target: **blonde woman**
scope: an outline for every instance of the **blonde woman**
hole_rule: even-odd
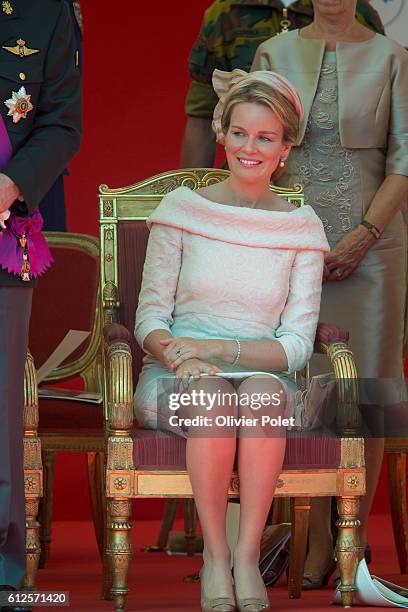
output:
[[[142,427],[173,429],[174,413],[158,391],[162,379],[182,381],[190,399],[177,416],[236,416],[233,428],[206,423],[201,426],[180,424],[177,432],[187,437],[187,464],[204,538],[204,564],[201,574],[201,610],[225,612],[237,609],[247,612],[269,609],[269,602],[258,567],[260,540],[284,458],[285,438],[283,429],[250,424],[261,414],[279,420],[291,402],[294,383],[290,375],[311,357],[319,312],[324,253],[329,249],[321,223],[309,205],[298,209],[269,191],[270,176],[282,170],[297,136],[302,110],[297,92],[285,78],[262,71],[249,74],[237,69],[231,73],[214,72],[214,86],[220,98],[214,114],[214,127],[218,141],[223,142],[231,174],[226,181],[195,191],[182,186],[166,196],[148,221],[150,233],[135,328],[136,338],[147,354],[135,396],[135,413]],[[241,513],[238,543],[234,552],[234,596],[225,524],[228,489],[236,455],[240,482]],[[262,393],[269,399],[259,412],[249,402]],[[215,402],[197,406],[192,399],[205,392]],[[228,406],[219,397],[232,397]],[[250,419],[240,425],[238,419]]]

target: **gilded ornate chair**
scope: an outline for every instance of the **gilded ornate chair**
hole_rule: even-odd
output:
[[[41,367],[69,330],[89,331],[90,335],[68,358],[46,377],[43,385],[48,387],[62,382],[69,388],[71,380],[78,376],[82,378],[86,391],[101,393],[101,318],[99,292],[99,240],[95,237],[81,234],[46,232],[46,237],[52,252],[54,264],[40,281],[34,293],[29,338],[29,345],[37,368]],[[89,498],[99,550],[103,550],[104,497],[103,493],[104,465],[104,426],[102,405],[70,400],[71,399],[39,398],[39,431],[41,440],[44,469],[44,497],[40,505],[41,543],[41,567],[45,562],[50,552],[54,465],[56,453],[60,451],[86,453],[88,466]]]
[[[124,609],[127,591],[127,575],[131,560],[130,516],[132,499],[157,497],[166,498],[192,498],[192,491],[185,463],[185,439],[168,433],[141,429],[135,426],[133,415],[133,394],[142,362],[142,352],[136,344],[133,333],[136,309],[148,236],[145,221],[166,193],[181,185],[195,189],[226,178],[228,171],[209,169],[188,169],[164,173],[128,187],[112,189],[102,184],[99,191],[100,210],[102,306],[104,319],[104,407],[107,424],[107,469],[106,473],[107,525],[104,596],[114,599],[117,612]],[[292,514],[291,560],[289,576],[289,597],[300,597],[307,538],[310,498],[314,496],[337,496],[339,512],[337,554],[341,574],[343,605],[351,605],[355,574],[358,562],[357,517],[359,498],[365,491],[364,447],[362,439],[356,437],[353,422],[356,409],[356,373],[353,357],[346,343],[347,336],[343,330],[323,324],[318,329],[314,351],[326,354],[337,379],[338,408],[337,423],[342,430],[348,429],[343,438],[306,438],[295,432],[289,436],[283,470],[277,484],[276,496],[294,498]],[[301,187],[291,190],[270,187],[292,202],[302,203]],[[231,498],[239,497],[239,477],[234,473],[229,493]]]

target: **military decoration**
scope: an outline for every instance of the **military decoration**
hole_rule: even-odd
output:
[[[290,20],[288,18],[288,10],[287,8],[283,8],[283,14],[282,18],[280,22],[280,30],[279,34],[285,33],[289,31],[292,24]]]
[[[11,15],[12,14],[14,9],[13,8],[11,4],[8,0],[3,0],[2,3],[2,8],[3,12],[7,15]]]
[[[16,42],[16,46],[12,47],[10,46],[2,46],[3,49],[9,52],[22,58],[38,53],[39,53],[40,49],[33,49],[26,47],[26,41],[20,38]]]
[[[28,254],[27,241],[26,235],[24,232],[20,238],[19,236],[19,242],[22,249],[23,255],[23,262],[21,270],[20,276],[23,281],[27,282],[31,280],[31,276],[30,272],[31,268]]]
[[[9,110],[7,116],[12,116],[13,120],[13,123],[18,123],[20,119],[24,119],[27,117],[27,113],[33,109],[33,106],[30,101],[31,95],[27,94],[25,87],[21,87],[17,92],[12,91],[12,98],[8,99],[4,103]]]

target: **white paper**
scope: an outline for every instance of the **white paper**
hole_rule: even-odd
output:
[[[71,354],[76,350],[89,335],[89,331],[70,330],[61,342],[42,366],[36,371],[37,384],[41,383],[52,372]]]
[[[55,388],[48,388],[40,387],[38,390],[38,394],[40,398],[45,399],[53,399],[74,401],[78,401],[88,403],[101,404],[103,400],[101,393],[93,392],[79,391],[67,389]]]

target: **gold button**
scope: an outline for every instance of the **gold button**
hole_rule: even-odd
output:
[[[21,72],[19,74],[19,78],[24,81],[26,78],[26,77],[25,73]]]

